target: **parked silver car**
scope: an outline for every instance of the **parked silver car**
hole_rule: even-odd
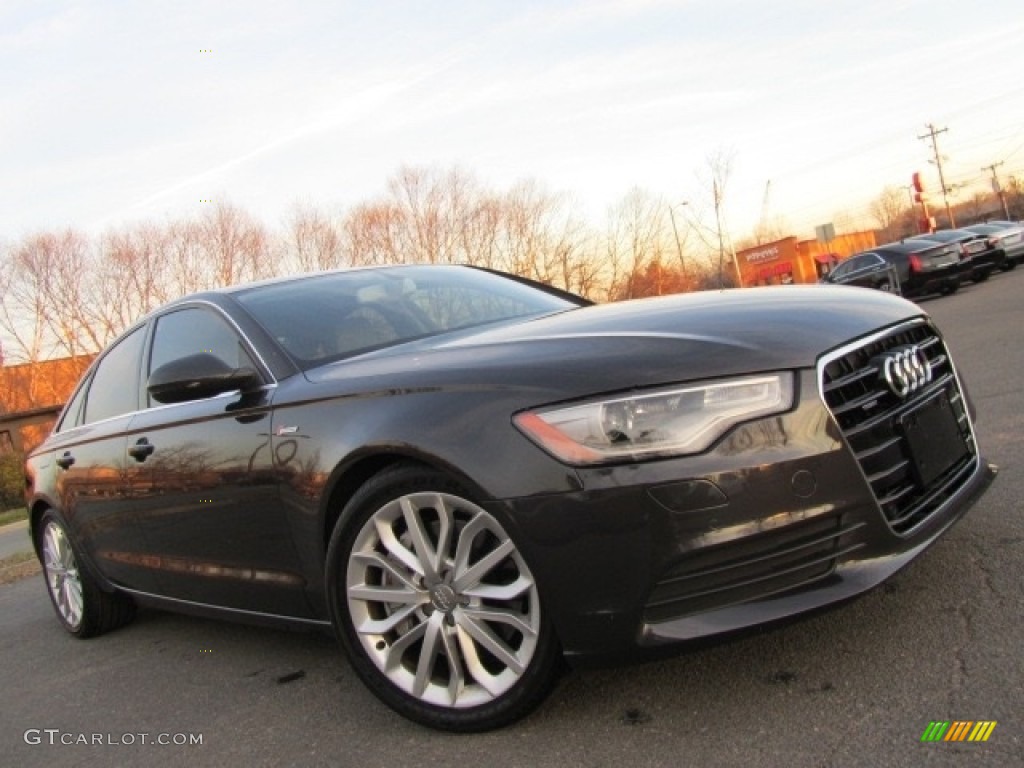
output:
[[[1006,254],[1006,264],[1004,269],[1009,270],[1015,268],[1018,263],[1024,259],[1024,226],[1010,222],[1000,222],[973,225],[963,228],[969,231],[993,237],[998,241],[999,247],[1003,249]]]

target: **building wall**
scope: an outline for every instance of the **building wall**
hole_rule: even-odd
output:
[[[63,406],[53,406],[53,407],[20,412],[13,414],[0,415],[0,454],[8,451],[27,452],[31,450],[41,442],[51,430]]]
[[[56,417],[95,356],[82,356],[0,367],[0,421],[3,425],[0,429],[0,450],[6,447],[18,450],[29,450],[39,443],[50,430]]]
[[[768,243],[737,251],[736,258],[744,286],[803,283],[816,283],[838,262],[858,252],[869,249],[876,244],[874,233],[868,231],[840,234],[826,245],[813,239],[801,241],[792,236]]]

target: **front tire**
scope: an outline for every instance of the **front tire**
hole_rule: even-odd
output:
[[[135,614],[135,605],[129,597],[120,593],[106,593],[83,567],[67,532],[66,523],[55,510],[47,510],[39,522],[40,558],[49,596],[59,620],[69,633],[80,638],[86,638],[107,632],[131,621]]]
[[[347,504],[332,535],[328,551],[327,590],[334,627],[355,671],[375,695],[403,716],[429,727],[461,732],[482,731],[504,726],[528,714],[548,695],[556,679],[561,656],[550,622],[541,605],[537,584],[520,552],[498,519],[471,500],[470,495],[449,477],[425,467],[404,465],[387,470],[371,479]]]

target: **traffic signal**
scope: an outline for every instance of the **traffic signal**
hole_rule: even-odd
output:
[[[912,175],[912,187],[914,191],[914,201],[923,205],[928,202],[927,195],[925,191],[924,184],[920,172],[914,172]]]

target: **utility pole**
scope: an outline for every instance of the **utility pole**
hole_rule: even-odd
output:
[[[1000,200],[1003,208],[1005,219],[1009,220],[1010,216],[1009,211],[1006,194],[1002,188],[996,172],[996,168],[1004,164],[1004,160],[981,168],[982,171],[989,170],[992,174],[992,184],[993,190]]]
[[[939,154],[937,143],[937,135],[941,133],[945,132],[949,129],[945,127],[937,129],[930,123],[926,126],[929,132],[918,137],[919,140],[931,139],[935,162],[938,172],[950,229],[956,227],[951,207],[948,198],[948,191],[944,179],[940,153]]]

